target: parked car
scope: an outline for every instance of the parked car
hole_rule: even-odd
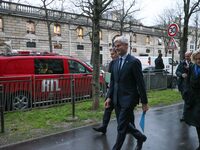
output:
[[[156,67],[152,66],[148,66],[148,67],[143,68],[142,72],[146,74],[149,74],[147,73],[151,74],[162,73],[162,74],[167,76],[167,87],[170,88],[175,88],[177,85],[177,77],[174,73],[173,77],[171,76],[173,75],[166,70],[163,69],[159,70],[154,68]]]
[[[47,105],[50,103],[60,103],[70,101],[72,96],[71,94],[73,91],[75,98],[86,97],[91,96],[92,90],[91,84],[92,74],[92,68],[87,65],[83,62],[76,58],[68,56],[62,56],[48,53],[44,54],[35,54],[33,55],[28,52],[21,52],[17,55],[5,56],[0,56],[0,85],[3,92],[3,102],[9,110],[21,109],[25,109],[32,106],[43,105]],[[103,78],[104,77],[100,76],[100,84],[103,84]],[[74,83],[72,86],[72,82]]]

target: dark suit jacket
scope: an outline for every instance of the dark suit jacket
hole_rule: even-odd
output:
[[[143,81],[143,76],[141,66],[141,62],[136,58],[128,54],[121,69],[119,73],[118,71],[119,59],[118,59],[113,62],[113,66],[111,72],[111,82],[107,97],[111,98],[112,101],[114,105],[118,104],[122,107],[128,107],[139,104],[139,98],[141,99],[141,103],[145,104],[148,103],[147,98],[144,80]]]
[[[176,74],[178,78],[178,82],[177,83],[179,91],[183,92],[183,91],[185,87],[186,86],[188,85],[184,85],[187,83],[184,82],[184,78],[182,76],[183,72],[184,73],[188,74],[189,68],[188,66],[187,68],[187,65],[186,60],[182,60],[184,61],[181,61],[176,70]],[[190,61],[189,66],[192,65],[192,61],[191,63]]]

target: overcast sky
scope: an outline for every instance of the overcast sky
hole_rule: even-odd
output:
[[[156,19],[155,19],[158,15],[162,14],[163,10],[166,9],[175,8],[177,0],[139,0],[138,3],[139,1],[139,5],[141,9],[141,10],[142,11],[138,12],[137,16],[138,20],[139,18],[143,19],[141,20],[144,25],[149,25],[147,26],[155,25],[155,23]]]
[[[158,15],[162,14],[162,13],[164,9],[168,9],[172,7],[175,7],[177,1],[183,1],[181,0],[136,0],[141,11],[140,11],[136,14],[136,18],[139,19],[141,19],[141,23],[142,21],[143,25],[152,26],[156,24],[156,19],[155,19]],[[27,2],[34,5],[38,5],[40,3],[41,5],[41,1],[39,0],[30,0],[32,1],[26,0],[26,2]],[[11,0],[11,1],[15,2],[19,0]],[[21,3],[24,0],[20,0]],[[127,1],[129,0],[125,0],[125,2]],[[71,0],[67,0],[69,1]]]

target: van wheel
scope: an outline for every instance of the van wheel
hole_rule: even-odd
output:
[[[29,97],[26,93],[26,95],[23,93],[17,93],[16,95],[15,93],[12,99],[12,110],[24,110],[30,107],[30,95]]]

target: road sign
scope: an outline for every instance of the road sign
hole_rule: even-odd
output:
[[[178,33],[179,29],[178,25],[174,23],[175,24],[170,24],[167,30],[168,34],[168,36],[173,37]]]
[[[170,38],[168,45],[168,49],[172,49],[173,50],[177,48],[174,38]]]

